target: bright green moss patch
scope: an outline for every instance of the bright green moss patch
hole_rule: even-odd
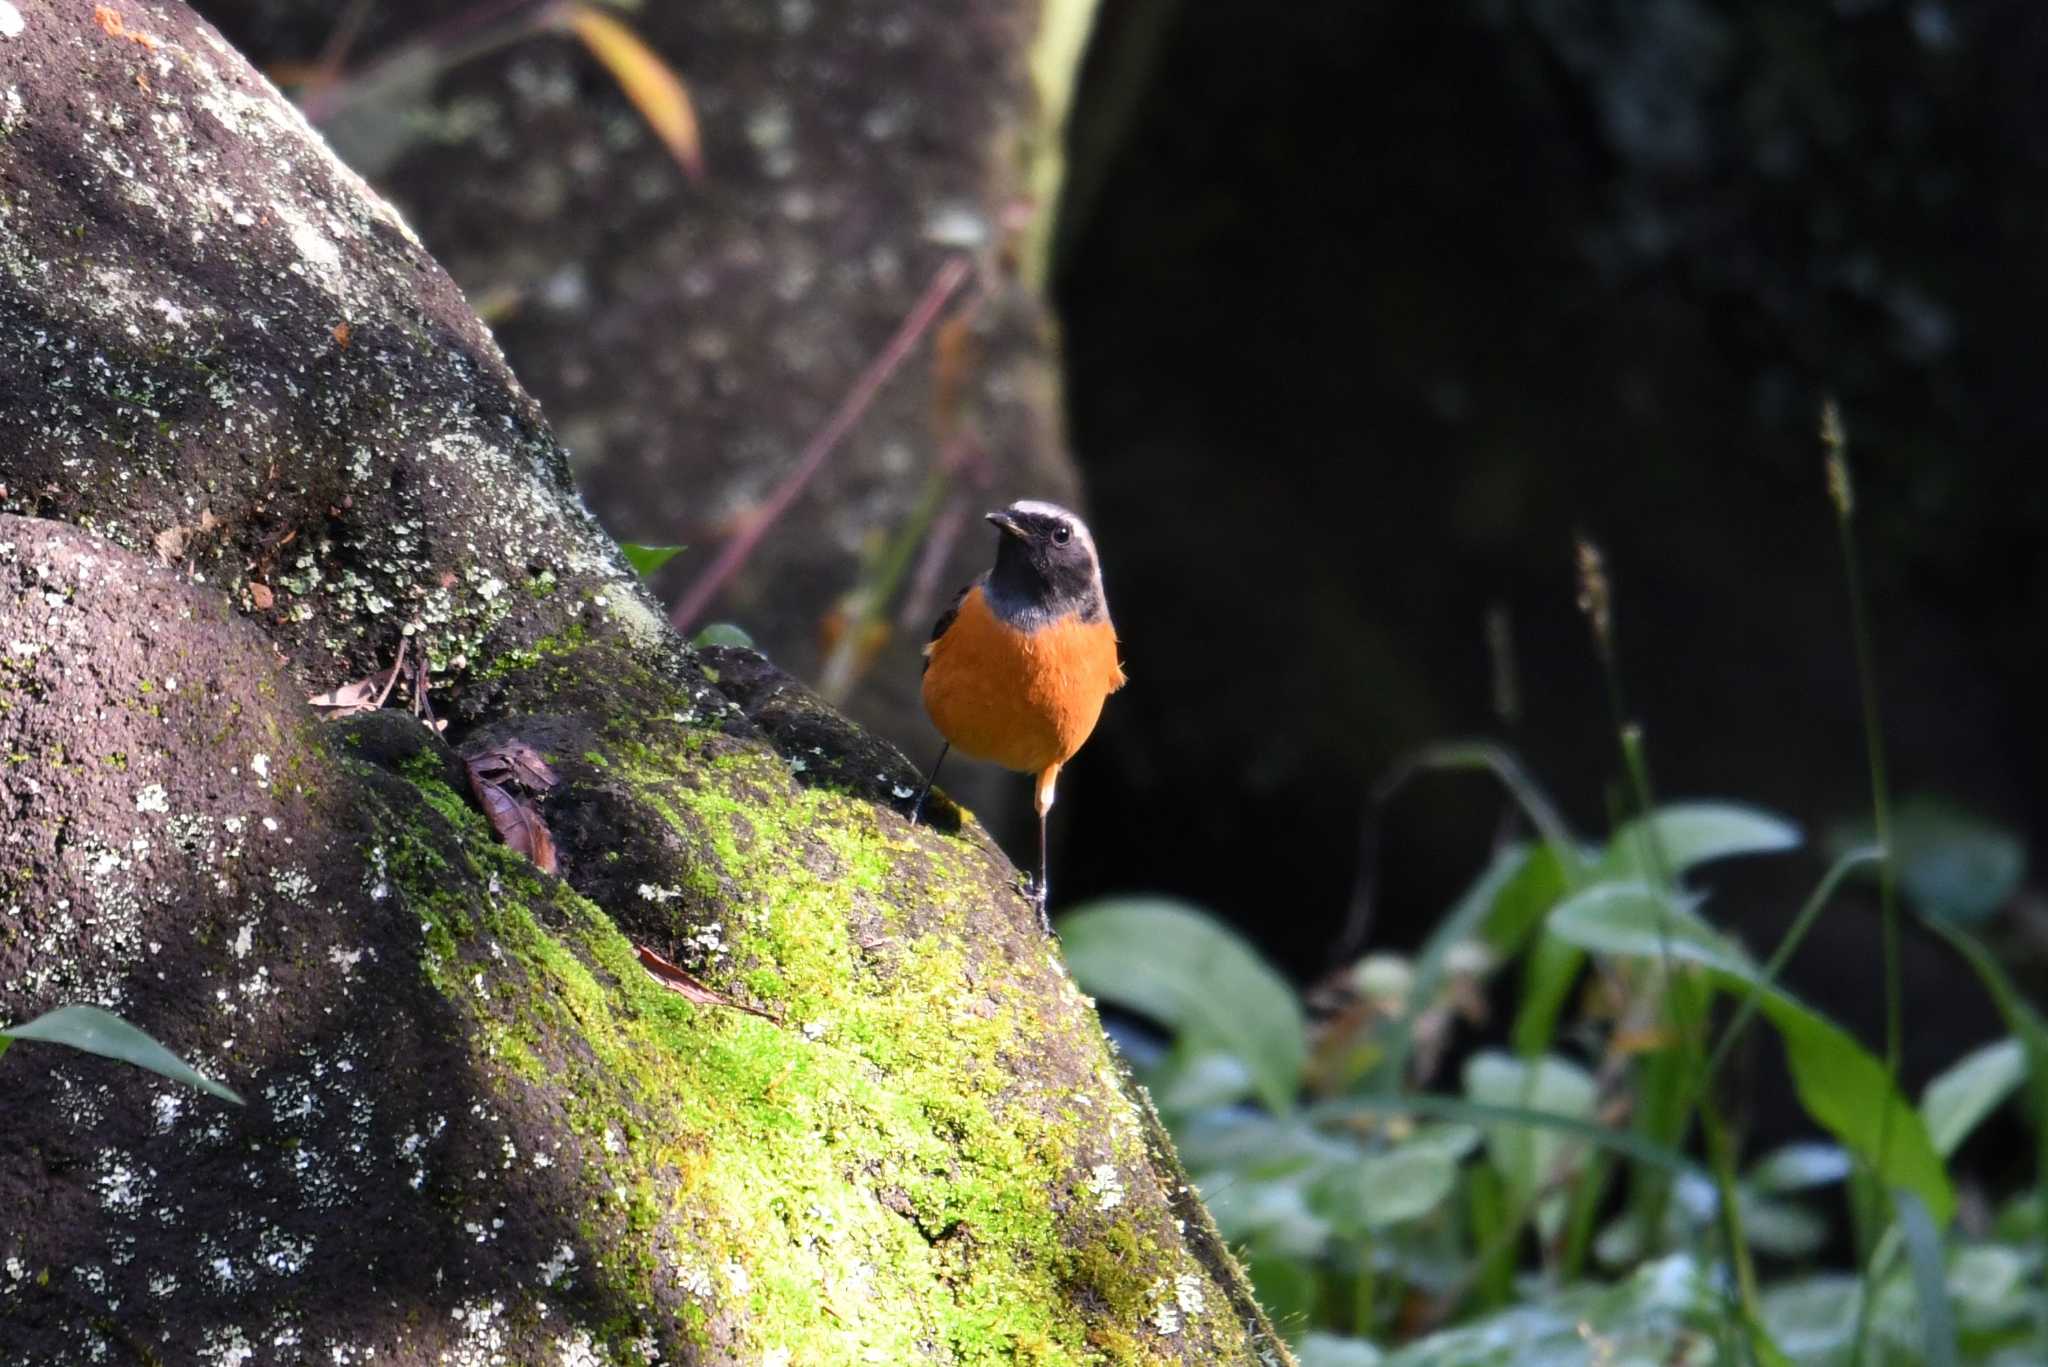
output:
[[[681,753],[607,739],[585,762],[668,832],[678,855],[657,886],[687,888],[698,897],[681,961],[719,988],[776,1010],[780,1022],[688,1002],[647,976],[611,913],[497,843],[438,757],[423,751],[397,766],[443,831],[394,830],[381,847],[389,874],[426,925],[425,971],[474,1028],[496,1086],[544,1099],[577,1138],[588,1212],[571,1212],[590,1245],[582,1275],[602,1278],[617,1303],[670,1306],[662,1325],[722,1360],[752,1361],[786,1348],[794,1362],[1125,1363],[1184,1361],[1189,1339],[1161,1341],[1146,1328],[1160,1276],[1200,1272],[1176,1241],[1168,1247],[1083,1180],[1107,1158],[1135,1173],[1150,1163],[1092,1031],[1080,1042],[1048,1035],[1043,961],[1028,951],[1019,963],[967,937],[968,900],[987,895],[968,853],[905,839],[854,797],[792,784],[788,764],[774,754],[678,728]],[[1034,1065],[1048,1048],[1085,1049],[1080,1099],[1037,1092]],[[1223,1339],[1242,1345],[1242,1328],[1225,1317]]]

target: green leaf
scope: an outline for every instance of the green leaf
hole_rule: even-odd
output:
[[[2017,1039],[2009,1038],[1978,1048],[1929,1082],[1922,1096],[1921,1114],[1937,1151],[1945,1157],[1951,1156],[1981,1121],[1997,1109],[2026,1079],[2026,1061],[2023,1047]]]
[[[1120,899],[1094,903],[1063,918],[1059,927],[1069,971],[1085,992],[1155,1019],[1206,1047],[1219,1048],[1238,1057],[1250,1072],[1261,1100],[1276,1114],[1285,1114],[1294,1104],[1306,1058],[1305,1022],[1294,990],[1237,935],[1197,909],[1166,899]]]
[[[92,1006],[72,1005],[57,1008],[23,1024],[0,1029],[0,1037],[57,1044],[126,1062],[206,1092],[237,1105],[244,1104],[242,1098],[226,1086],[199,1073],[143,1031],[110,1013]]]
[[[1495,890],[1479,933],[1496,955],[1504,959],[1516,953],[1568,891],[1575,870],[1567,870],[1556,848],[1546,844],[1532,847],[1515,865],[1510,875]]]
[[[1961,924],[1973,924],[1989,918],[2013,897],[2026,873],[2026,846],[2015,834],[1936,796],[1916,795],[1901,802],[1893,815],[1891,843],[1900,890],[1921,916]],[[1843,826],[1832,837],[1838,845],[1871,838],[1869,824]]]
[[[1788,1202],[1769,1200],[1745,1192],[1740,1204],[1743,1237],[1751,1247],[1778,1258],[1797,1260],[1809,1258],[1825,1244],[1829,1230],[1827,1219],[1806,1207]]]
[[[1543,933],[1524,962],[1521,1000],[1512,1029],[1512,1043],[1517,1053],[1532,1057],[1547,1051],[1553,1041],[1559,1019],[1586,959],[1583,950],[1553,934]]]
[[[1857,1277],[1829,1274],[1780,1284],[1763,1293],[1763,1320],[1781,1349],[1797,1363],[1833,1362],[1847,1353],[1854,1337],[1863,1288]]]
[[[1985,947],[1966,932],[1946,922],[1930,919],[1925,922],[1971,964],[1992,996],[2012,1035],[2021,1042],[2026,1058],[2027,1088],[2037,1144],[2034,1188],[2041,1229],[2048,1232],[2048,1025],[2034,1006],[2017,991],[2003,968]]]
[[[2040,1252],[2037,1248],[2021,1249],[1997,1245],[1976,1245],[1956,1250],[1946,1275],[1946,1289],[1965,1327],[1976,1332],[1992,1332],[2006,1328],[2029,1313],[2029,1276],[2039,1264]]]
[[[1253,1091],[1253,1080],[1244,1062],[1234,1054],[1200,1047],[1184,1036],[1145,1080],[1160,1112],[1177,1116],[1227,1105],[1247,1097]]]
[[[1793,1143],[1774,1150],[1756,1163],[1745,1178],[1746,1184],[1762,1194],[1781,1194],[1833,1185],[1846,1179],[1851,1169],[1850,1159],[1845,1151],[1836,1145],[1815,1143]]]
[[[1802,841],[1798,828],[1786,819],[1760,809],[1732,803],[1694,802],[1664,805],[1647,818],[1639,817],[1623,826],[1612,838],[1595,874],[1601,879],[1652,880],[1660,871],[1674,879],[1700,864],[1732,856],[1780,852],[1797,848]]]
[[[652,546],[631,542],[619,542],[620,550],[636,572],[643,577],[651,575],[672,558],[687,548],[677,545]]]
[[[1707,1274],[1688,1255],[1678,1254],[1643,1265],[1627,1278],[1611,1285],[1580,1284],[1422,1338],[1384,1357],[1382,1367],[1586,1367],[1587,1363],[1662,1364],[1673,1362],[1674,1345],[1727,1320],[1726,1303]]]
[[[1297,1348],[1296,1357],[1300,1367],[1380,1367],[1383,1361],[1380,1350],[1365,1340],[1318,1331],[1311,1331],[1303,1337]]]
[[[1466,1094],[1474,1103],[1500,1107],[1519,1107],[1588,1122],[1595,1108],[1596,1090],[1592,1077],[1576,1064],[1553,1056],[1527,1062],[1493,1050],[1472,1056],[1462,1073]],[[1523,1206],[1556,1179],[1584,1163],[1587,1146],[1562,1132],[1525,1125],[1491,1125],[1486,1127],[1489,1158],[1506,1183],[1511,1208]],[[1563,1213],[1562,1203],[1553,1199],[1544,1202],[1537,1215],[1549,1234]]]
[[[1421,1217],[1431,1212],[1453,1191],[1457,1170],[1457,1159],[1435,1148],[1402,1146],[1333,1168],[1314,1184],[1310,1192],[1310,1205],[1345,1233],[1371,1232]]]
[[[1197,1173],[1196,1186],[1223,1236],[1232,1243],[1250,1243],[1272,1254],[1288,1257],[1313,1258],[1321,1256],[1331,1236],[1332,1222],[1309,1202],[1306,1181],[1299,1177],[1259,1181]]]
[[[1698,900],[1679,896],[1645,882],[1600,882],[1581,890],[1558,907],[1547,924],[1552,935],[1586,950],[1615,956],[1661,959],[1668,950],[1672,957],[1747,976],[1754,971],[1745,953],[1701,920],[1693,909]]]
[[[1605,884],[1576,895],[1552,914],[1547,925],[1553,935],[1595,952],[1655,959],[1667,951],[1673,960],[1699,965],[1724,990],[1749,993],[1780,1035],[1799,1098],[1807,1113],[1878,1172],[1886,1186],[1908,1188],[1920,1197],[1938,1223],[1945,1224],[1954,1211],[1954,1192],[1920,1115],[1895,1090],[1884,1067],[1841,1028],[1762,977],[1744,953],[1705,924],[1679,898],[1647,885]],[[1880,1169],[1880,1148],[1887,1150]]]
[[[1645,1139],[1634,1131],[1611,1128],[1585,1118],[1519,1105],[1495,1105],[1443,1096],[1410,1094],[1397,1096],[1370,1095],[1318,1103],[1307,1114],[1314,1121],[1393,1114],[1413,1114],[1457,1123],[1420,1131],[1404,1145],[1457,1146],[1453,1156],[1464,1156],[1466,1126],[1527,1127],[1585,1141],[1642,1163],[1711,1184],[1710,1174],[1676,1149]]]
[[[691,643],[695,646],[717,646],[755,649],[755,641],[745,630],[731,623],[711,623],[693,635]]]
[[[1317,1294],[1317,1279],[1312,1264],[1305,1259],[1268,1252],[1254,1244],[1246,1260],[1260,1304],[1277,1323],[1296,1324],[1309,1322],[1314,1312]]]
[[[1416,1022],[1437,1001],[1451,953],[1458,947],[1476,938],[1485,941],[1498,960],[1511,956],[1566,890],[1566,873],[1555,850],[1549,845],[1514,844],[1498,851],[1485,869],[1432,932],[1417,959],[1406,1012],[1396,1026],[1388,1050],[1387,1080],[1398,1087],[1404,1073]]]
[[[1182,1161],[1192,1171],[1220,1170],[1236,1176],[1263,1178],[1297,1173],[1327,1163],[1351,1161],[1362,1153],[1355,1143],[1319,1132],[1298,1117],[1277,1118],[1266,1113],[1234,1108],[1200,1114],[1183,1120],[1173,1134]]]
[[[1957,1335],[1953,1309],[1947,1294],[1944,1275],[1945,1259],[1941,1236],[1926,1206],[1913,1191],[1903,1190],[1896,1193],[1897,1214],[1904,1236],[1917,1304],[1924,1363],[1929,1367],[1958,1367]]]

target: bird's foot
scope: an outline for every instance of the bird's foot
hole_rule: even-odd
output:
[[[1054,934],[1048,912],[1049,882],[1041,877],[1033,877],[1026,875],[1025,895],[1037,912],[1042,931],[1050,938]]]

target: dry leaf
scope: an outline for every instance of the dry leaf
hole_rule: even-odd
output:
[[[664,60],[628,27],[589,4],[573,3],[562,8],[559,21],[571,30],[606,69],[692,181],[704,179],[705,171],[698,121],[685,85]]]
[[[513,741],[506,745],[501,751],[525,787],[537,793],[551,789],[559,784],[559,778],[532,747],[523,741]]]
[[[153,545],[164,564],[173,564],[183,557],[192,539],[212,533],[224,524],[212,514],[210,507],[203,508],[197,524],[177,525],[161,530],[154,538]]]
[[[323,719],[332,719],[376,710],[382,707],[393,689],[405,661],[408,640],[401,637],[394,664],[387,669],[326,693],[309,697],[308,704],[324,711]]]
[[[696,1004],[728,1007],[778,1023],[780,1018],[769,1011],[743,1003],[715,989],[645,945],[636,944],[634,948],[645,971],[659,983]]]
[[[473,771],[485,781],[504,786],[520,786],[537,795],[556,787],[560,779],[532,746],[516,738],[490,750],[480,752],[467,760]]]
[[[391,672],[387,670],[322,694],[310,696],[307,703],[323,712],[325,718],[331,719],[376,710]]]
[[[557,860],[551,836],[536,807],[527,799],[516,796],[505,787],[482,776],[474,761],[466,761],[471,786],[494,830],[507,845],[528,857],[542,872],[557,873]]]
[[[247,586],[253,603],[260,610],[268,610],[274,606],[274,594],[270,587],[262,583],[253,581]]]
[[[335,341],[341,349],[347,350],[350,345],[352,334],[352,326],[346,321],[337,324],[330,330]]]

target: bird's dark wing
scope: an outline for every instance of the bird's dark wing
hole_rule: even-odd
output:
[[[960,606],[968,594],[982,582],[979,577],[961,588],[954,596],[933,626],[925,652],[924,668],[928,669],[929,665],[930,643],[934,643],[940,639],[956,620]]]

